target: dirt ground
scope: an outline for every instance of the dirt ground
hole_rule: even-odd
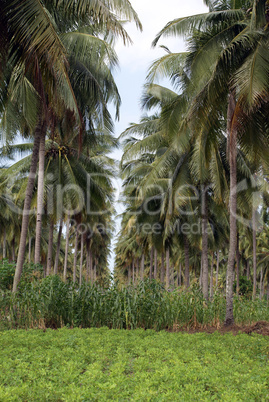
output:
[[[240,333],[245,333],[249,335],[256,333],[265,336],[269,336],[269,322],[263,321],[259,321],[255,323],[253,323],[250,325],[236,325],[236,324],[229,326],[225,326],[213,327],[213,326],[201,328],[182,328],[184,327],[178,328],[174,328],[175,331],[179,331],[191,333],[203,332],[210,333],[218,332],[222,334],[229,333],[233,333],[233,335],[236,335]]]

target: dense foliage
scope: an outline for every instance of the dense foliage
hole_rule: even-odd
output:
[[[3,259],[8,258],[17,263],[13,282],[13,291],[16,292],[22,276],[27,245],[29,263],[42,264],[46,275],[59,272],[65,281],[71,276],[81,283],[83,276],[95,281],[109,276],[108,259],[110,251],[113,205],[113,190],[112,179],[115,169],[114,162],[108,155],[118,143],[113,136],[114,122],[108,107],[112,103],[115,108],[115,119],[119,119],[120,96],[112,73],[119,62],[114,48],[117,38],[125,44],[132,42],[122,21],[133,21],[138,29],[143,29],[139,19],[130,2],[126,0],[90,1],[73,0],[66,2],[50,0],[5,1],[0,4],[0,24],[3,34],[0,38],[0,120],[1,124],[0,175],[0,220],[1,254]],[[10,159],[18,156],[22,158],[10,167]],[[24,140],[22,144],[18,143],[22,136]],[[80,264],[77,268],[78,255]]]
[[[115,105],[115,119],[119,118],[120,97],[113,74],[118,61],[115,51],[116,38],[125,44],[131,41],[125,27],[125,21],[134,22],[138,30],[143,28],[129,0],[70,0],[66,2],[50,0],[9,1],[0,4],[0,26],[4,34],[0,37],[0,111],[2,148],[0,154],[0,256],[3,260],[0,285],[12,325],[37,325],[42,320],[56,326],[64,324],[88,326],[104,324],[113,327],[127,327],[145,326],[163,328],[182,321],[204,323],[223,320],[223,304],[226,300],[225,325],[233,324],[239,296],[252,297],[255,306],[257,296],[269,299],[268,245],[269,227],[268,167],[269,155],[268,95],[269,91],[268,24],[268,0],[204,0],[208,13],[176,19],[168,23],[156,36],[153,47],[169,36],[183,36],[186,41],[186,53],[171,52],[166,46],[161,46],[166,54],[153,63],[149,69],[141,101],[143,109],[152,115],[144,115],[138,123],[132,123],[121,135],[123,153],[119,172],[110,152],[121,143],[113,136],[114,124],[108,104]],[[123,182],[123,200],[126,205],[116,243],[115,278],[125,289],[115,286],[103,291],[110,283],[109,259],[113,236],[115,209],[113,181],[120,175]],[[108,310],[111,318],[97,318],[102,306],[91,308],[92,299],[98,294],[113,299],[114,291],[120,307],[112,303]],[[152,297],[153,312],[146,322],[135,311],[143,297],[143,286]],[[182,319],[183,304],[190,296],[205,306],[203,314],[196,310]],[[216,317],[205,318],[212,305],[220,309]],[[30,281],[32,276],[42,276],[49,277],[40,283]],[[59,301],[63,314],[53,311]],[[160,85],[163,78],[171,84],[169,88]],[[10,158],[24,157],[10,166]],[[140,284],[145,280],[153,278],[158,282]],[[25,141],[18,145],[18,133]],[[6,292],[12,286],[14,297]]]
[[[132,42],[125,28],[127,20],[142,29],[140,21],[129,0],[0,0],[0,7],[0,319],[0,401],[29,401],[188,400],[269,401],[269,338],[256,335],[185,334],[180,331],[215,330],[235,324],[251,324],[257,321],[269,321],[269,175],[269,116],[268,112],[269,76],[269,0],[204,0],[208,13],[171,20],[156,36],[153,47],[169,36],[183,36],[186,41],[186,53],[174,53],[162,45],[165,55],[154,62],[149,69],[141,101],[145,114],[138,123],[132,123],[117,140],[113,135],[114,121],[110,112],[112,103],[118,120],[121,100],[113,74],[118,61],[115,49],[116,40],[121,39],[124,45]],[[122,199],[125,206],[117,239],[114,276],[108,269],[114,228],[115,204],[114,180],[120,177],[123,184]],[[112,150],[122,145],[123,151],[120,165],[110,157]],[[159,84],[162,78],[171,84],[169,89]]]
[[[1,347],[0,352],[1,369],[0,374],[0,399],[12,401],[22,400],[33,401],[55,400],[60,401],[82,401],[133,400],[137,401],[156,400],[190,400],[194,401],[209,400],[221,400],[226,401],[245,400],[268,401],[269,373],[268,359],[269,349],[268,339],[258,335],[250,336],[243,334],[235,337],[231,334],[221,335],[171,333],[139,330],[129,331],[102,329],[74,330],[63,329],[56,331],[48,330],[44,332],[36,330],[0,332]]]
[[[63,326],[88,328],[105,326],[116,329],[133,329],[140,328],[160,330],[167,329],[175,331],[181,327],[198,328],[210,325],[219,326],[225,321],[225,298],[217,293],[207,304],[198,286],[194,286],[188,293],[181,288],[177,288],[173,291],[166,291],[163,285],[155,281],[142,281],[136,286],[124,287],[117,285],[104,289],[95,284],[91,285],[84,283],[81,287],[77,287],[72,283],[63,283],[58,276],[48,276],[41,281],[22,281],[18,292],[14,294],[9,291],[2,292],[0,296],[0,319],[2,328],[43,328],[47,327],[58,328]],[[252,301],[244,297],[235,298],[234,312],[237,323],[250,323],[260,320],[269,320],[268,301],[259,299]]]
[[[183,282],[186,288],[198,280],[206,300],[212,293],[214,281],[218,288],[219,268],[226,278],[226,325],[233,324],[233,285],[236,273],[236,294],[240,295],[240,274],[251,278],[252,296],[256,298],[259,280],[261,296],[266,285],[269,296],[268,245],[268,213],[269,209],[268,188],[269,137],[268,114],[269,71],[268,44],[268,1],[204,0],[209,12],[175,19],[166,24],[153,41],[153,46],[162,45],[166,37],[183,37],[186,42],[186,52],[172,51],[163,45],[164,55],[152,63],[147,75],[145,88],[141,100],[144,114],[139,121],[131,124],[122,134],[124,151],[121,162],[121,173],[123,181],[125,208],[117,244],[116,274],[120,281],[125,281],[146,276],[158,278],[169,288],[174,281]],[[163,79],[170,84],[167,88],[162,85]]]

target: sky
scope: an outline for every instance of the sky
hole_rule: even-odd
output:
[[[157,34],[169,21],[186,16],[203,13],[208,11],[202,0],[131,0],[131,4],[137,13],[143,25],[143,31],[141,32],[136,29],[135,24],[127,24],[125,27],[133,42],[133,44],[126,47],[119,41],[116,46],[116,50],[119,60],[120,67],[114,76],[121,96],[122,102],[120,113],[120,121],[115,123],[115,136],[117,137],[133,122],[138,122],[142,114],[140,106],[140,100],[148,69],[153,61],[164,55],[164,50],[158,46],[152,49],[151,44]],[[171,51],[180,52],[185,50],[184,39],[178,38],[161,38],[158,44],[167,46]],[[121,189],[121,180],[116,180],[115,184],[118,200]],[[120,202],[116,202],[116,209],[118,214],[122,213],[124,209]],[[118,150],[111,155],[116,159],[120,160],[122,151]],[[113,269],[113,263],[114,255],[111,256],[110,269]],[[117,232],[120,224],[120,219],[116,219]]]
[[[137,122],[141,115],[139,103],[148,68],[154,60],[164,55],[164,50],[158,46],[152,49],[151,44],[157,34],[169,21],[186,16],[207,12],[207,7],[204,5],[203,0],[191,0],[187,1],[183,0],[133,0],[131,2],[141,21],[143,26],[143,32],[138,31],[134,24],[127,24],[126,28],[133,42],[133,45],[125,46],[119,41],[115,47],[119,58],[120,69],[116,74],[116,80],[122,100],[121,115],[120,123],[116,125],[116,135],[125,129],[130,122]],[[165,45],[172,51],[180,52],[185,50],[184,41],[182,38],[161,38],[158,45]]]

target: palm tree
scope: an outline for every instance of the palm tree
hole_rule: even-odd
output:
[[[67,10],[61,9],[60,13],[61,21],[59,21],[59,11],[52,10],[50,4],[48,4],[49,10],[53,12],[55,18],[59,23],[57,31],[61,40],[65,47],[69,64],[69,77],[83,121],[84,127],[88,126],[91,128],[97,125],[102,121],[104,126],[111,130],[113,125],[107,107],[108,102],[113,101],[116,107],[117,113],[119,108],[120,98],[112,75],[111,68],[116,64],[117,60],[115,53],[109,43],[101,39],[101,35],[106,37],[113,32],[116,34],[120,33],[124,41],[128,40],[128,36],[118,21],[114,20],[114,32],[111,25],[107,26],[98,20],[94,21],[83,13],[83,17],[72,20],[66,15]],[[43,192],[44,182],[43,178],[45,153],[44,138],[40,145],[39,158],[39,194],[38,198],[37,215],[35,260],[38,262],[40,255],[40,246],[43,200]],[[82,137],[82,130],[80,130],[79,145],[81,151]],[[52,130],[54,130],[56,116],[52,116],[53,125]],[[96,11],[90,6],[89,11],[94,12]],[[75,132],[76,127],[72,128]],[[110,13],[110,19],[113,19]],[[128,4],[124,5],[128,8]]]
[[[187,65],[192,82],[190,86],[191,93],[195,93],[190,110],[190,115],[196,115],[199,119],[199,125],[206,127],[212,127],[219,118],[223,103],[228,97],[227,124],[227,134],[229,142],[230,182],[230,242],[227,272],[226,299],[226,325],[231,324],[233,320],[233,303],[232,282],[233,270],[236,247],[236,213],[237,207],[236,186],[238,133],[245,132],[248,123],[247,112],[256,113],[260,105],[265,101],[264,94],[268,89],[268,65],[264,57],[265,42],[267,41],[266,22],[266,1],[246,1],[237,3],[220,1],[213,2],[207,1],[210,11],[206,14],[189,17],[172,21],[157,35],[154,44],[155,46],[161,36],[179,34],[192,34],[192,51],[187,60]],[[241,141],[248,138],[241,136]]]
[[[83,198],[87,199],[87,191],[90,195],[91,209],[87,212],[95,214],[87,216],[86,212],[83,216],[84,223],[93,226],[102,221],[105,228],[110,218],[109,211],[111,209],[112,195],[112,188],[111,178],[113,175],[113,161],[105,155],[110,152],[112,147],[116,145],[116,141],[111,134],[102,134],[98,132],[88,134],[84,139],[83,148],[88,155],[83,152],[79,153],[77,137],[74,137],[72,131],[56,129],[54,135],[54,141],[50,140],[46,140],[45,167],[45,189],[44,206],[49,218],[51,230],[57,220],[61,222],[64,216],[71,218],[79,224],[81,212],[86,211],[87,204],[84,200],[82,202],[80,194],[83,189]],[[22,171],[26,174],[30,166],[31,159],[31,155],[27,155],[26,157],[17,162],[5,171],[9,180],[5,182],[15,181],[13,187],[18,189],[16,178],[18,179],[21,187],[20,195],[16,194],[19,200],[24,194],[21,175]],[[67,222],[65,263],[64,274],[64,278],[67,278],[69,246],[69,223]],[[10,157],[16,150],[25,148],[29,152],[30,144],[24,144],[11,146],[9,150]],[[58,265],[61,242],[61,230],[58,235],[57,260]],[[102,217],[97,214],[108,209],[108,213]],[[23,184],[26,180],[24,175]],[[78,187],[80,192],[75,191]],[[35,196],[33,202],[37,201]],[[72,216],[71,210],[74,211]],[[87,143],[89,147],[87,151]],[[48,260],[52,257],[48,256]],[[72,245],[72,239],[70,241]]]
[[[11,35],[11,39],[4,37],[3,56],[7,53],[10,47],[18,46],[23,48],[24,52],[17,65],[8,68],[6,72],[12,71],[9,87],[4,89],[8,93],[14,93],[9,102],[5,106],[5,120],[8,124],[11,120],[9,116],[14,105],[14,99],[19,110],[20,101],[25,97],[25,93],[20,93],[21,96],[16,99],[20,86],[27,91],[28,99],[30,94],[32,99],[36,97],[35,107],[31,107],[36,113],[31,112],[27,104],[23,104],[24,117],[30,128],[36,127],[34,149],[25,203],[19,252],[13,290],[16,291],[21,274],[24,257],[26,233],[28,222],[28,213],[30,206],[38,157],[40,138],[44,139],[47,125],[43,116],[47,116],[47,103],[44,98],[55,97],[55,89],[58,88],[58,100],[62,99],[62,106],[59,101],[54,114],[59,115],[64,107],[74,112],[79,123],[81,122],[77,104],[66,69],[66,52],[54,28],[58,21],[58,26],[68,21],[70,26],[77,26],[82,21],[89,24],[94,16],[104,32],[105,28],[108,36],[113,34],[122,36],[124,41],[128,41],[128,36],[121,23],[114,13],[120,10],[119,15],[135,20],[137,26],[141,28],[141,25],[136,14],[132,8],[129,2],[125,1],[119,6],[117,2],[110,1],[107,9],[100,3],[94,5],[90,2],[83,3],[83,7],[75,2],[70,2],[64,7],[58,3],[48,1],[43,4],[33,0],[22,3],[15,0],[12,10],[7,3],[1,4],[3,13],[2,25],[7,25],[7,30]],[[46,8],[53,9],[54,21],[49,20]],[[42,109],[42,116],[36,126],[37,115]],[[38,78],[33,84],[28,78],[33,76]],[[74,13],[70,19],[70,11],[73,7]],[[37,39],[42,31],[42,40]],[[57,12],[61,12],[61,17],[57,16]],[[47,75],[53,70],[51,77]],[[37,72],[33,69],[38,67]],[[109,25],[105,24],[109,20]],[[48,104],[56,105],[50,102]],[[38,251],[36,258],[38,260]],[[40,205],[42,197],[40,197]]]

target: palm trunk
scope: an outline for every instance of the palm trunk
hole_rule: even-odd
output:
[[[164,254],[162,251],[161,258],[161,268],[160,277],[161,283],[164,283]]]
[[[89,249],[89,253],[90,263],[89,261],[90,267],[90,278],[91,284],[92,284],[94,280],[93,271],[93,258],[91,248]]]
[[[90,282],[89,281],[90,275],[90,249],[89,245],[90,247],[88,240],[86,243],[86,283]]]
[[[240,286],[239,280],[240,278],[240,261],[239,244],[239,233],[237,233],[237,242],[236,259],[236,273],[237,279],[236,288],[236,292],[237,296],[239,296]]]
[[[216,291],[218,288],[218,284],[219,268],[219,250],[217,250],[217,256],[216,271]]]
[[[154,278],[156,281],[157,277],[157,250],[158,249],[154,248]]]
[[[177,272],[175,272],[175,269],[173,265],[171,266],[170,267],[170,289],[174,290],[175,286],[175,278],[177,282]]]
[[[189,288],[190,284],[190,282],[189,275],[190,277],[189,268],[189,243],[187,238],[184,234],[184,245],[185,263],[185,285],[186,289]]]
[[[128,268],[128,285],[130,285],[131,281],[131,266],[129,263]]]
[[[94,269],[94,282],[96,282],[97,278],[97,258],[95,258]]]
[[[53,239],[54,223],[52,218],[52,216],[50,220],[49,233],[48,250],[47,265],[46,276],[50,275],[50,271],[53,264],[53,260],[52,262],[53,256]]]
[[[59,228],[57,243],[56,255],[55,258],[54,270],[54,274],[57,275],[58,273],[59,258],[60,254],[61,239],[62,233],[63,220],[61,217]]]
[[[136,279],[138,282],[139,278],[139,258],[137,258],[137,265],[136,269],[137,267],[136,272]]]
[[[150,259],[150,266],[149,279],[152,280],[153,264],[154,253],[154,249],[152,246],[151,250]]]
[[[226,281],[226,310],[225,325],[227,326],[234,323],[233,308],[233,282],[234,264],[237,241],[237,227],[236,222],[237,200],[236,188],[237,186],[237,166],[236,162],[237,154],[237,130],[233,127],[233,123],[236,102],[234,93],[229,93],[229,100],[227,116],[227,127],[229,143],[230,176],[230,191],[229,214],[230,231],[229,248]]]
[[[34,139],[33,150],[30,169],[26,191],[24,203],[20,240],[18,253],[16,269],[14,277],[13,286],[13,292],[17,292],[18,285],[21,277],[25,255],[26,242],[28,229],[30,211],[36,172],[38,160],[38,156],[40,141],[41,136],[45,130],[43,124],[39,123],[35,131],[35,135]]]
[[[203,273],[202,254],[201,255],[200,268],[199,283],[200,288],[202,289],[202,285]]]
[[[202,287],[203,295],[206,300],[208,299],[208,233],[207,229],[208,223],[207,197],[206,190],[207,189],[203,188],[202,193],[202,268]]]
[[[4,226],[4,230],[3,245],[3,259],[6,259],[6,229]]]
[[[43,209],[44,195],[44,177],[45,155],[45,137],[46,133],[45,130],[43,131],[40,139],[39,158],[38,180],[37,193],[37,207],[36,226],[36,230],[35,253],[35,264],[41,263],[40,262],[41,244],[42,222]]]
[[[182,271],[182,266],[180,262],[179,268],[178,281],[178,286],[181,287],[182,281],[181,283]]]
[[[167,248],[166,251],[166,289],[168,289],[170,285],[170,272],[169,255],[169,248]]]
[[[141,259],[140,274],[140,278],[142,282],[144,279],[144,253],[142,253]]]
[[[29,265],[31,262],[31,248],[32,238],[33,237],[29,236],[29,242],[28,255]]]
[[[263,297],[263,270],[261,267],[260,276],[260,295],[259,297],[261,301]]]
[[[247,277],[248,281],[250,278],[250,266],[249,259],[247,259]]]
[[[75,244],[74,256],[73,267],[73,281],[75,284],[76,280],[76,276],[77,262],[78,247],[78,244],[79,232],[77,227],[76,227]]]
[[[83,260],[84,254],[83,256],[84,246],[84,238],[82,233],[81,236],[81,248],[80,263],[80,267],[79,284],[80,288],[82,284],[82,280],[83,266]]]
[[[15,255],[15,238],[13,238],[12,241],[12,260],[14,263],[16,258]]]
[[[257,210],[253,209],[253,215],[252,219],[253,229],[253,299],[257,298],[256,297],[257,279],[257,267],[256,248],[256,211]]]
[[[211,269],[210,272],[210,298],[212,301],[213,297],[213,276],[214,260],[214,253],[212,253]]]
[[[70,223],[70,216],[68,213],[68,216],[66,226],[66,236],[65,253],[64,267],[63,278],[64,282],[66,282],[67,276],[67,267],[68,261],[69,243]]]

